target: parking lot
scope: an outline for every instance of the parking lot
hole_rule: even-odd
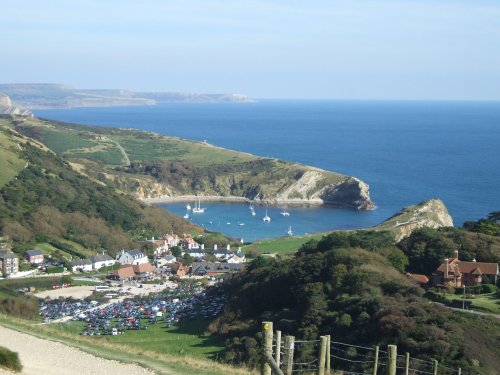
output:
[[[222,309],[225,299],[223,295],[209,291],[199,283],[191,282],[183,282],[159,286],[154,284],[139,286],[124,286],[120,288],[112,288],[102,293],[117,294],[118,299],[105,303],[94,300],[71,299],[46,301],[41,301],[40,314],[41,318],[47,322],[56,321],[62,318],[82,322],[81,335],[90,336],[113,335],[121,335],[130,330],[147,330],[150,325],[162,324],[167,328],[183,319],[204,319],[216,316]],[[119,294],[111,291],[119,291]]]

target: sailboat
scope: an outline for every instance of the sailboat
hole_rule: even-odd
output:
[[[285,217],[290,215],[289,211],[288,213],[283,207],[283,211],[279,213],[281,214],[279,215],[281,215]]]
[[[250,207],[251,215],[254,216],[256,215],[253,205],[254,204],[250,204]]]
[[[272,219],[268,216],[267,209],[266,207],[266,214],[263,219],[264,222],[270,222],[271,220]]]
[[[198,200],[198,204],[197,205],[195,201],[195,206],[192,210],[193,213],[203,213],[205,210],[205,208],[201,208],[201,202],[202,201]]]
[[[191,205],[188,203],[186,206],[186,210],[188,211],[191,210]]]
[[[287,233],[289,236],[293,236],[293,232],[291,226],[289,226]]]

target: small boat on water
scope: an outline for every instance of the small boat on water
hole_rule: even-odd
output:
[[[183,215],[184,220],[185,219],[188,219],[189,218],[189,214],[187,213]]]
[[[266,222],[270,222],[271,220],[270,216],[268,216],[267,209],[266,207],[266,214],[263,218],[263,221]]]
[[[201,201],[199,200],[197,205],[195,201],[195,206],[192,210],[193,213],[203,213],[205,210],[205,208],[201,208]]]
[[[285,216],[283,217],[290,216],[290,213],[288,212],[283,208],[283,211],[279,213],[281,214],[279,215]]]
[[[256,215],[253,204],[252,205],[251,203],[249,208],[252,216],[255,216]]]
[[[188,204],[187,203],[186,208],[189,212],[191,210],[191,206],[192,205]]]
[[[240,223],[237,225],[242,226],[246,225],[244,224],[246,223]]]
[[[293,236],[293,232],[291,226],[289,226],[287,233],[289,236]]]

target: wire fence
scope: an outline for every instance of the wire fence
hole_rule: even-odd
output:
[[[445,366],[434,360],[422,359],[396,353],[397,347],[389,345],[387,352],[375,346],[371,347],[330,340],[330,336],[322,336],[328,339],[325,350],[323,340],[293,340],[291,347],[286,347],[280,331],[279,338],[273,334],[271,347],[272,355],[280,369],[285,369],[282,374],[322,374],[349,375],[384,375],[388,374],[401,375],[478,375],[474,373],[465,372],[458,369]],[[327,356],[320,354],[323,349]],[[289,362],[289,355],[293,360]]]

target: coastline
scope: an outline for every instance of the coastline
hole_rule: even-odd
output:
[[[319,198],[307,199],[271,199],[253,200],[245,197],[227,196],[216,196],[212,195],[208,196],[184,195],[180,196],[165,196],[145,198],[142,197],[138,199],[145,203],[153,205],[167,203],[180,203],[184,202],[189,203],[194,203],[195,201],[210,202],[241,203],[251,203],[259,205],[267,205],[271,206],[284,205],[307,206],[329,206],[333,208],[348,208],[355,209],[357,208],[347,205],[341,205],[334,203],[336,202],[325,201]]]

